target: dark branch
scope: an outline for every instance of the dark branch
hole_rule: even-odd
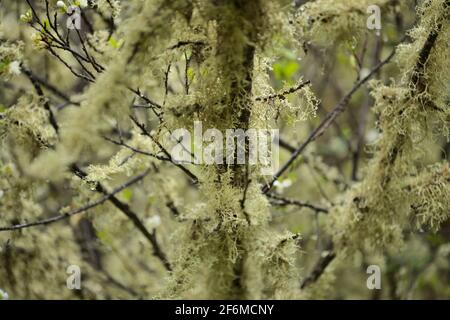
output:
[[[301,290],[305,288],[311,284],[317,281],[321,275],[322,275],[329,264],[334,260],[336,256],[333,250],[333,245],[331,241],[330,240],[327,244],[325,251],[322,252],[320,257],[310,274],[304,279],[300,286]]]
[[[297,91],[310,84],[311,83],[309,80],[299,84],[296,86],[277,94],[273,94],[268,96],[262,97],[258,97],[254,100],[259,101],[264,101],[264,102],[278,98],[279,99],[285,99],[286,95],[291,94]]]
[[[35,226],[46,225],[68,218],[74,215],[88,211],[88,210],[98,206],[111,199],[114,195],[141,180],[151,171],[148,169],[143,173],[133,178],[122,185],[116,188],[112,191],[106,194],[102,197],[94,201],[88,203],[83,206],[65,213],[59,214],[49,218],[28,223],[19,224],[7,227],[0,227],[0,232],[7,231],[12,231],[31,227]]]
[[[276,200],[272,202],[272,204],[280,206],[286,206],[291,205],[300,207],[304,208],[308,208],[316,212],[327,213],[329,212],[329,210],[312,204],[306,202],[302,202],[294,199],[285,198],[275,195],[271,193],[266,194],[266,196],[270,198]]]
[[[325,131],[344,110],[346,106],[355,92],[373,76],[377,71],[391,60],[395,54],[395,48],[390,55],[371,70],[371,72],[365,77],[357,82],[353,87],[338,103],[330,113],[328,113],[324,120],[314,129],[305,141],[295,151],[290,158],[280,169],[274,176],[272,180],[262,188],[262,192],[266,193],[272,188],[274,183],[280,178],[283,173],[285,173],[294,162],[302,153],[308,145],[322,135]]]

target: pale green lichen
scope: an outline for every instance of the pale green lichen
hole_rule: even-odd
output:
[[[426,139],[433,139],[429,128],[435,126],[446,133],[448,129],[448,102],[449,97],[448,84],[450,80],[448,72],[450,57],[448,47],[449,24],[447,23],[450,7],[446,1],[425,1],[419,12],[422,17],[421,23],[411,33],[414,38],[413,43],[400,47],[398,61],[405,74],[400,83],[389,86],[375,84],[373,91],[375,99],[375,111],[379,116],[379,125],[382,135],[373,147],[374,157],[369,164],[363,181],[355,185],[352,189],[342,200],[342,204],[334,208],[329,227],[336,242],[341,246],[352,248],[367,246],[377,249],[388,247],[398,247],[402,242],[402,232],[408,225],[411,216],[417,216],[418,223],[426,223],[436,230],[436,224],[445,221],[448,217],[448,177],[448,165],[444,163],[427,169],[415,165],[422,154],[420,150],[420,143]]]
[[[294,14],[293,20],[298,31],[298,37],[304,41],[310,41],[325,45],[329,45],[342,40],[348,40],[367,32],[366,22],[368,17],[367,8],[372,5],[376,5],[382,8],[390,2],[387,0],[350,0],[346,1],[324,0],[315,1],[307,3],[300,7]]]

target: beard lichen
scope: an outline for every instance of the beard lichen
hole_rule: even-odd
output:
[[[297,29],[298,38],[304,41],[310,41],[322,45],[330,45],[343,40],[344,42],[367,32],[366,23],[368,15],[367,8],[372,5],[376,5],[383,8],[389,4],[390,0],[349,0],[345,1],[325,0],[318,0],[316,1],[307,3],[299,8],[294,14],[293,20]]]
[[[449,94],[448,85],[449,81],[450,53],[448,46],[450,4],[446,1],[426,1],[420,9],[421,23],[411,33],[413,40],[411,44],[404,45],[399,48],[398,63],[404,75],[400,83],[386,86],[375,82],[372,93],[375,99],[375,111],[379,118],[379,128],[381,136],[373,147],[373,158],[368,165],[364,179],[355,185],[342,200],[342,204],[334,208],[329,228],[339,246],[356,249],[366,246],[379,250],[389,247],[398,247],[402,245],[403,231],[410,225],[411,217],[419,224],[436,229],[438,223],[447,220],[449,215],[448,190],[448,165],[447,161],[423,168],[416,160],[423,154],[420,149],[420,142],[427,138],[432,141],[430,127],[436,126],[447,135],[449,114]]]
[[[257,181],[258,174],[255,168],[232,165],[218,165],[203,168],[199,173],[200,191],[207,195],[203,205],[197,205],[182,217],[189,221],[176,236],[176,242],[181,243],[175,255],[175,268],[171,277],[171,285],[165,296],[178,297],[253,299],[292,297],[297,289],[294,280],[296,241],[298,236],[293,234],[279,235],[267,228],[270,217],[269,207]],[[193,21],[207,27],[210,47],[199,71],[201,82],[192,84],[196,91],[198,107],[195,116],[205,126],[222,129],[231,128],[248,129],[264,119],[258,109],[266,107],[253,103],[255,57],[258,50],[263,48],[269,36],[265,31],[272,20],[265,1],[237,1],[233,2],[219,1],[215,3],[200,1],[193,14]]]

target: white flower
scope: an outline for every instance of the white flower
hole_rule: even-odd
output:
[[[361,79],[364,78],[370,74],[370,69],[366,68],[362,68],[360,72],[360,77]]]
[[[25,14],[21,14],[20,17],[20,21],[24,22],[25,23],[29,23],[31,22],[33,17],[32,18],[32,14],[31,10],[28,10]]]
[[[150,229],[152,230],[158,227],[161,223],[161,219],[159,215],[155,215],[146,219],[146,226]]]
[[[380,136],[379,130],[373,129],[369,131],[368,131],[366,135],[366,139],[367,143],[372,143],[376,142],[376,141]]]
[[[78,1],[81,8],[84,8],[88,6],[88,0],[80,0]]]
[[[4,193],[4,191],[0,189],[0,199],[3,197]]]
[[[280,182],[279,180],[275,181],[273,185],[275,186],[278,191],[278,192],[282,193],[285,188],[289,188],[292,184],[292,181],[289,179],[287,179]]]
[[[21,72],[20,63],[19,61],[14,61],[9,64],[9,73],[15,75],[20,75]]]
[[[57,1],[56,6],[59,8],[65,8],[66,6],[66,4],[62,1]]]
[[[282,186],[285,188],[287,188],[291,186],[292,185],[292,181],[289,179],[284,180],[282,182]]]
[[[0,300],[8,300],[9,298],[9,297],[8,293],[4,291],[1,289],[0,290]]]

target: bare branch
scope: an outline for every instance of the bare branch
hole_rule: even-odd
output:
[[[336,255],[333,250],[333,244],[330,240],[326,245],[326,249],[322,252],[320,257],[310,274],[303,280],[300,286],[301,289],[305,289],[308,286],[317,281],[331,262],[335,259]]]
[[[316,212],[327,213],[329,212],[329,210],[312,204],[306,202],[302,202],[294,199],[285,198],[275,195],[271,193],[267,193],[266,196],[277,201],[271,202],[271,203],[275,205],[282,206],[286,206],[290,205],[297,206],[303,208],[308,208]]]

